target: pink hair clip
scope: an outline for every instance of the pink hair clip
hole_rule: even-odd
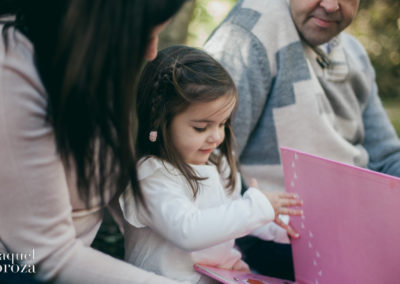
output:
[[[151,142],[155,142],[157,139],[157,131],[150,131],[149,138],[149,139]]]

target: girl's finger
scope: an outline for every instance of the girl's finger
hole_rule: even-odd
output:
[[[281,202],[281,206],[284,207],[303,206],[301,205],[303,205],[303,201],[301,200],[296,199],[294,200],[290,199],[286,199]]]
[[[303,211],[299,209],[295,209],[287,208],[282,207],[279,211],[280,211],[279,214],[286,215],[297,216],[301,216],[303,215]]]
[[[297,199],[299,198],[298,194],[294,193],[282,192],[284,193],[280,193],[278,196],[281,198],[288,199]]]
[[[285,224],[279,217],[275,219],[274,222],[281,227],[286,230],[289,236],[294,238],[298,238],[300,236],[291,226],[286,224]]]
[[[298,238],[300,237],[299,233],[297,233],[289,224],[288,226],[287,233],[288,233],[290,237],[294,238]]]
[[[274,221],[277,225],[281,227],[287,231],[288,231],[289,227],[289,225],[288,225],[282,221],[279,217],[278,215],[278,217],[274,219]]]

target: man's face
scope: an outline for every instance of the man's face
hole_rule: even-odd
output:
[[[313,46],[319,45],[327,42],[344,30],[353,20],[357,12],[360,0],[290,0],[290,8],[293,19],[299,32],[308,43]]]

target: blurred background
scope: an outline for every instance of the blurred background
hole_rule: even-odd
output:
[[[396,131],[400,136],[400,0],[361,0],[358,15],[347,31],[357,37],[366,49],[376,70],[376,79],[382,100]],[[226,16],[237,0],[189,0],[180,12],[170,23],[160,36],[159,50],[172,44],[185,44],[201,48],[210,34]],[[111,217],[106,213],[104,222],[93,244],[98,249],[118,258],[123,258],[123,238]]]

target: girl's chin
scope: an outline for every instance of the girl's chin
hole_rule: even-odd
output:
[[[191,159],[190,161],[186,161],[190,164],[195,165],[203,165],[207,163],[209,158],[210,154],[202,154],[204,155],[200,155],[203,157],[199,157],[195,159]]]

